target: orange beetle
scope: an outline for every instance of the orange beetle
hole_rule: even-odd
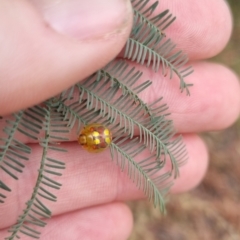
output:
[[[101,152],[104,150],[111,144],[112,140],[112,135],[109,129],[105,127],[106,126],[99,124],[96,123],[85,126],[84,128],[80,134],[78,139],[78,143],[83,146],[83,148],[90,152],[96,153]]]

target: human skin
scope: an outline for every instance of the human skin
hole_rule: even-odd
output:
[[[21,109],[37,104],[69,87],[102,67],[120,52],[130,32],[132,21],[130,3],[125,0],[94,0],[90,1],[78,0],[59,1],[31,1],[23,0],[15,1],[1,0],[0,5],[0,115],[4,116]],[[170,80],[162,78],[161,73],[154,73],[142,66],[137,67],[144,72],[142,80],[151,79],[155,89],[162,90],[141,93],[141,98],[148,103],[162,96],[168,105],[175,128],[182,135],[189,154],[189,161],[181,170],[181,176],[176,181],[171,191],[177,193],[187,191],[197,186],[205,174],[208,163],[207,149],[203,141],[197,134],[206,131],[221,130],[231,125],[239,116],[240,108],[240,89],[237,76],[225,66],[205,60],[214,56],[224,48],[230,38],[232,27],[232,20],[230,11],[224,0],[183,1],[170,0],[161,2],[155,14],[167,8],[177,17],[177,21],[168,28],[166,34],[177,44],[178,48],[184,50],[188,55],[195,72],[186,79],[193,84],[190,98],[179,91],[179,83],[177,79]],[[61,179],[63,186],[57,194],[58,198],[57,204],[48,204],[53,213],[46,228],[41,229],[41,239],[75,239],[124,240],[128,238],[132,228],[132,214],[123,201],[142,199],[143,195],[120,169],[112,163],[108,151],[96,155],[84,152],[71,135],[71,142],[63,144],[69,151],[60,158],[66,162],[66,169]],[[11,185],[12,193],[7,200],[7,204],[0,204],[0,240],[7,236],[6,229],[16,221],[31,193],[39,165],[40,147],[24,136],[23,141],[32,145],[31,161],[26,163],[26,168],[19,181],[6,179],[7,184]],[[98,18],[97,25],[91,19]],[[2,120],[0,128],[5,126]],[[89,3],[96,8],[89,8]]]

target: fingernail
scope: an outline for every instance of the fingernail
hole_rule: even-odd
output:
[[[126,27],[129,22],[131,15],[131,4],[129,0],[33,0],[34,3],[41,12],[45,20],[52,28],[60,33],[82,40],[85,40],[95,38],[103,38],[111,35],[115,33],[117,34]]]

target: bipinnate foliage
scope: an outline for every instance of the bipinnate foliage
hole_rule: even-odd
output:
[[[30,161],[31,145],[26,144],[19,139],[24,135],[39,143],[42,150],[37,180],[31,196],[23,212],[9,231],[9,240],[19,238],[24,234],[34,238],[40,238],[40,228],[46,225],[44,219],[51,217],[51,212],[47,205],[48,201],[57,201],[55,191],[61,188],[61,183],[55,180],[55,176],[60,176],[66,164],[59,159],[53,159],[50,154],[55,151],[66,152],[60,143],[68,140],[67,133],[74,130],[77,138],[83,126],[93,123],[99,123],[104,125],[112,131],[113,137],[109,153],[114,161],[132,180],[145,194],[154,205],[164,212],[164,197],[175,179],[179,174],[179,168],[187,159],[187,153],[180,136],[176,137],[172,121],[168,119],[167,105],[162,102],[162,97],[147,105],[138,95],[151,87],[151,80],[142,81],[142,72],[135,67],[130,66],[131,61],[150,67],[155,71],[161,71],[163,75],[172,78],[174,73],[180,79],[180,89],[189,93],[188,87],[191,85],[186,83],[185,79],[192,71],[191,67],[184,67],[189,58],[180,51],[175,51],[175,45],[166,37],[165,30],[176,19],[166,10],[155,16],[154,11],[158,5],[158,0],[151,5],[149,0],[132,0],[134,15],[134,23],[131,34],[125,46],[124,60],[115,60],[93,74],[83,81],[76,84],[69,89],[37,106],[18,112],[7,118],[0,142],[0,203],[4,204],[7,200],[7,196],[11,193],[11,186],[5,182],[8,176],[18,180],[19,174],[24,170],[25,161]]]

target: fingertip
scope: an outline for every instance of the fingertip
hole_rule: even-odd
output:
[[[166,91],[164,97],[168,103],[172,115],[171,116],[174,121],[175,126],[178,132],[185,133],[212,131],[221,130],[233,124],[239,116],[240,110],[240,85],[238,76],[230,69],[223,65],[211,62],[194,62],[193,65],[195,71],[190,77],[189,81],[193,83],[193,87],[190,89],[191,93],[190,98],[180,93],[176,88],[172,89],[172,83],[164,82]],[[177,97],[178,101],[175,100]]]
[[[62,215],[54,217],[50,219],[48,224],[44,230],[42,237],[47,240],[48,239],[82,239],[89,240],[93,239],[106,240],[119,240],[128,239],[132,230],[133,222],[133,218],[130,210],[125,204],[121,203],[111,203],[103,205],[94,206]]]
[[[133,226],[133,217],[131,209],[125,204],[120,202],[116,203],[113,204],[117,207],[115,213],[118,220],[119,221],[114,222],[114,226],[113,226],[115,229],[120,228],[115,232],[115,236],[111,239],[117,240],[128,239],[131,234]],[[120,235],[119,233],[120,231]]]
[[[207,147],[202,138],[197,135],[190,134],[186,134],[183,138],[187,148],[189,159],[187,163],[183,166],[180,169],[180,177],[176,179],[175,183],[172,189],[171,188],[171,192],[175,193],[179,193],[188,191],[198,186],[204,177],[206,173],[208,166],[208,161],[209,159]]]
[[[198,109],[202,109],[202,114],[209,118],[208,122],[205,127],[201,131],[216,130],[221,130],[226,128],[232,125],[236,121],[239,116],[240,112],[240,85],[239,78],[234,71],[227,67],[223,65],[210,62],[203,62],[195,65],[198,72],[199,77],[194,89],[193,94],[196,93],[196,96],[201,97],[198,99],[206,99],[202,101],[202,106]],[[201,81],[208,86],[206,87],[204,92],[199,85],[203,84],[199,81]]]
[[[5,11],[0,8],[2,14],[0,18],[1,22],[0,29],[2,36],[5,36],[5,41],[1,49],[0,86],[0,115],[5,115],[37,104],[57,94],[90,75],[105,65],[113,59],[123,47],[131,30],[132,18],[132,11],[126,6],[130,5],[128,1],[122,1],[118,0],[124,7],[116,7],[114,14],[109,14],[109,18],[99,25],[104,24],[109,21],[112,29],[100,36],[98,30],[93,38],[89,37],[80,40],[77,36],[79,36],[79,29],[74,32],[73,25],[70,26],[73,37],[54,30],[50,24],[44,21],[43,17],[36,8],[27,1],[15,2],[10,4],[5,2]],[[74,26],[82,25],[86,24],[80,18]],[[12,14],[15,18],[9,18]],[[9,28],[11,31],[9,35]]]
[[[225,72],[225,76],[229,76],[224,80],[228,82],[224,92],[226,94],[222,96],[222,98],[224,107],[223,110],[228,114],[220,113],[219,114],[219,118],[221,119],[222,125],[218,128],[222,129],[226,128],[232,125],[239,118],[240,112],[240,80],[236,73],[232,70],[224,66],[222,66]]]
[[[225,0],[211,1],[205,0],[192,2],[191,0],[186,0],[182,1],[166,1],[158,6],[162,8],[168,8],[178,19],[167,30],[167,36],[177,43],[178,48],[186,52],[191,60],[210,58],[216,55],[224,49],[230,38],[232,31],[233,24],[231,11]]]

